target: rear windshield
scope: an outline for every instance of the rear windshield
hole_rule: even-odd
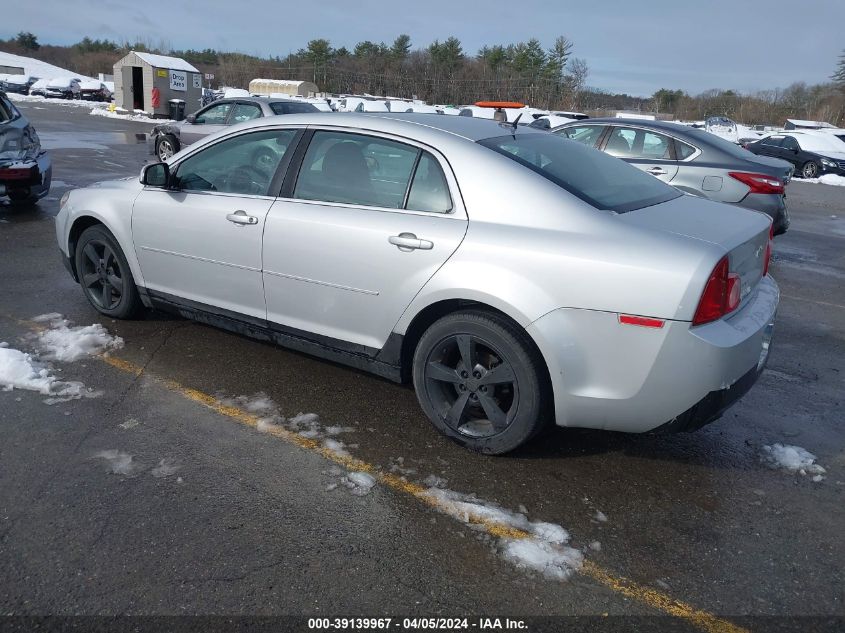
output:
[[[277,115],[289,114],[310,113],[318,111],[314,105],[306,102],[302,103],[296,102],[271,102],[270,105],[271,110]]]
[[[668,201],[682,195],[678,190],[624,162],[580,143],[549,134],[539,134],[510,135],[485,139],[479,143],[536,172],[596,208],[622,213]]]

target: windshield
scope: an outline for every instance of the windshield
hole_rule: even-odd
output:
[[[536,172],[596,208],[622,213],[657,204],[679,197],[681,193],[672,187],[626,163],[580,143],[549,134],[539,134],[510,135],[486,139],[479,143]]]

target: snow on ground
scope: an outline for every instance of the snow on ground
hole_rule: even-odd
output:
[[[359,496],[366,496],[376,484],[376,479],[370,474],[362,472],[350,472],[341,479],[341,483],[354,495]]]
[[[107,108],[95,108],[91,110],[90,115],[98,116],[115,119],[131,121],[144,122],[148,123],[153,121],[157,124],[164,124],[175,123],[176,121],[168,119],[153,119],[150,115],[143,111],[134,111],[130,112],[124,109],[118,108],[112,111]]]
[[[0,344],[0,387],[4,391],[11,391],[15,389],[21,389],[33,391],[51,397],[44,401],[49,404],[88,396],[91,392],[87,391],[83,383],[74,381],[61,381],[29,354],[10,347],[5,342]]]
[[[36,346],[41,358],[52,361],[73,362],[85,356],[98,355],[113,350],[123,348],[124,342],[122,338],[110,334],[106,328],[99,324],[71,327],[70,322],[57,313],[49,313],[32,318],[36,323],[49,323],[49,328],[36,334]]]
[[[130,475],[134,473],[141,467],[139,463],[135,462],[133,456],[117,449],[109,449],[111,450],[100,451],[92,456],[96,459],[101,459],[105,461],[107,471],[113,474],[126,475]]]
[[[570,539],[569,532],[559,525],[545,522],[531,522],[524,514],[510,512],[493,503],[482,500],[473,495],[468,495],[440,488],[430,487],[425,494],[435,500],[435,508],[472,527],[493,523],[503,525],[527,532],[529,536],[525,538],[500,537],[498,543],[498,549],[505,558],[520,568],[539,572],[550,579],[565,580],[583,565],[583,552],[567,545]]]
[[[15,93],[7,93],[9,100],[14,102],[37,103],[49,103],[54,105],[72,107],[83,107],[91,109],[104,109],[108,107],[108,103],[77,99],[68,99],[48,98],[41,96],[23,95]]]
[[[31,58],[4,52],[0,52],[0,66],[21,67],[25,69],[23,74],[37,77],[41,79],[50,79],[60,77],[72,77],[81,79],[94,79],[67,69],[66,69]]]
[[[60,381],[43,361],[55,361],[72,362],[86,356],[95,355],[124,346],[121,337],[113,336],[101,325],[71,327],[61,314],[50,313],[35,317],[32,321],[49,324],[46,329],[30,337],[35,341],[36,351],[34,355],[9,347],[8,343],[0,343],[0,389],[7,391],[22,389],[33,391],[49,397],[43,401],[48,405],[85,397],[97,397],[103,394],[86,387],[81,381]]]
[[[845,177],[834,174],[826,174],[817,178],[811,179],[796,179],[796,182],[800,182],[824,184],[838,186],[845,186]]]
[[[773,468],[782,469],[802,475],[813,475],[812,479],[816,482],[822,481],[827,470],[815,462],[816,456],[805,449],[798,446],[776,443],[772,445],[764,445],[762,455],[763,461]]]

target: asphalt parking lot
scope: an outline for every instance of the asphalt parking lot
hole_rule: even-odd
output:
[[[0,209],[0,340],[27,351],[37,314],[59,312],[78,325],[100,323],[126,342],[108,361],[93,359],[54,365],[64,379],[79,380],[103,395],[48,406],[37,392],[0,392],[0,614],[457,615],[675,616],[692,630],[776,630],[770,616],[845,618],[845,286],[845,188],[793,182],[788,189],[792,228],[776,240],[773,273],[783,293],[769,366],[756,386],[719,421],[693,434],[642,437],[561,428],[516,454],[495,458],[470,454],[435,433],[419,408],[412,390],[362,373],[167,315],[150,314],[142,321],[117,322],[102,318],[91,308],[60,262],[52,220],[64,191],[102,180],[136,175],[149,156],[135,137],[151,125],[91,116],[86,108],[28,103],[19,106],[36,127],[54,162],[52,194],[33,210]],[[581,572],[561,581],[521,569],[501,556],[496,526],[471,526],[422,500],[417,486],[433,474],[448,488],[565,528],[587,562]],[[354,495],[341,481],[351,463],[287,433],[262,433],[253,418],[218,400],[264,393],[285,417],[314,412],[324,424],[350,428],[338,436],[359,466],[383,476],[368,494]],[[795,444],[812,452],[827,471],[823,480],[772,468],[763,461],[764,445]],[[112,449],[132,456],[132,467],[119,474],[96,454]],[[843,620],[813,620],[804,630],[843,625]]]

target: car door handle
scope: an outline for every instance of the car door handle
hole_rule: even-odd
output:
[[[418,239],[416,235],[412,233],[403,232],[396,236],[390,236],[388,239],[389,243],[395,245],[401,250],[406,252],[417,249],[424,250],[431,250],[433,247],[433,242],[426,240]]]
[[[237,225],[254,225],[258,223],[258,217],[247,215],[245,211],[239,210],[226,215],[227,220]]]
[[[656,166],[646,170],[646,172],[654,176],[663,175],[667,174],[668,172],[660,167]]]

